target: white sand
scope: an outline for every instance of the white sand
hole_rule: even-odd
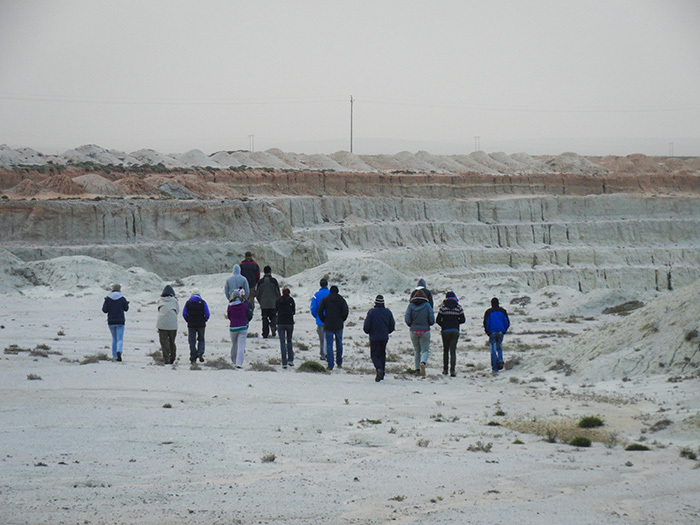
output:
[[[345,367],[330,374],[309,374],[275,365],[272,372],[253,371],[250,365],[280,358],[277,339],[248,338],[244,370],[189,369],[184,321],[179,320],[177,366],[158,366],[149,354],[157,350],[156,301],[163,284],[155,275],[136,269],[127,270],[87,258],[62,258],[33,265],[53,286],[16,288],[4,277],[0,305],[0,346],[32,349],[45,344],[55,353],[43,358],[24,352],[0,354],[0,480],[0,522],[7,523],[429,523],[695,523],[700,519],[700,470],[697,462],[679,456],[682,446],[697,451],[700,444],[700,381],[697,376],[672,383],[663,372],[596,382],[526,364],[540,362],[572,337],[560,332],[606,337],[608,323],[620,319],[601,315],[599,307],[612,306],[625,295],[586,295],[558,286],[531,292],[518,283],[467,285],[427,275],[428,285],[457,291],[468,317],[458,348],[458,378],[442,376],[439,334],[434,331],[427,379],[398,373],[412,364],[412,352],[402,316],[407,304],[403,286],[412,287],[416,279],[396,272],[391,283],[376,281],[377,274],[338,253],[326,265],[279,281],[289,286],[298,304],[294,340],[309,350],[296,349],[295,364],[319,358],[314,325],[307,306],[323,271],[336,276],[352,310],[345,330]],[[600,415],[619,442],[579,448],[494,425],[489,422],[578,420],[583,415]],[[181,308],[195,285],[209,303],[213,315],[207,328],[207,359],[228,358],[229,344],[222,287],[227,274],[188,277],[175,285]],[[376,383],[361,322],[376,293],[384,293],[399,327],[389,342],[390,372],[382,383]],[[100,310],[108,283],[120,279],[129,302],[123,363],[78,364],[86,356],[110,350],[105,316]],[[495,377],[490,374],[481,317],[491,294],[501,296],[514,324],[504,343],[506,360],[523,362]],[[568,324],[563,318],[579,304],[591,319]],[[673,307],[674,302],[660,296],[639,315]],[[652,450],[645,452],[624,451],[624,444],[644,441]],[[258,309],[249,332],[261,333]],[[526,305],[508,303],[527,295],[532,300]],[[667,419],[670,426],[656,432],[653,425]],[[6,267],[18,262],[5,256]]]

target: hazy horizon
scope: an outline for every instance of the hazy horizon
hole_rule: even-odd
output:
[[[374,154],[424,150],[434,154],[464,154],[476,151],[557,155],[568,150],[584,155],[700,155],[700,3],[689,0],[559,1],[503,1],[487,3],[451,0],[429,3],[416,0],[360,0],[350,3],[309,0],[295,2],[209,1],[40,1],[1,0],[0,11],[0,143],[54,154],[86,144],[129,152],[147,148],[166,153],[277,148],[294,153],[329,153],[350,149],[351,95],[354,154]]]

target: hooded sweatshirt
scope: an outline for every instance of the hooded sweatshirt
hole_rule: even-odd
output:
[[[434,308],[434,303],[432,293],[427,288],[426,281],[422,278],[418,280],[416,288],[412,292],[409,299],[413,299],[415,295],[418,290],[422,290],[424,292],[431,307]]]
[[[485,333],[490,336],[493,333],[499,332],[506,333],[510,325],[509,317],[505,309],[500,306],[497,298],[493,298],[491,302],[492,307],[487,310],[484,315],[484,321],[483,321]]]
[[[429,331],[431,325],[435,324],[434,312],[426,297],[415,296],[410,302],[405,314],[405,323],[410,327],[411,331]]]
[[[245,296],[249,297],[250,293],[249,284],[247,279],[241,275],[241,270],[239,265],[235,264],[233,268],[233,275],[226,280],[225,288],[225,292],[227,299],[231,299],[233,291],[242,288],[245,290]]]
[[[108,325],[125,325],[125,317],[124,312],[129,310],[129,304],[121,292],[117,291],[111,291],[106,297],[103,304],[102,311],[107,314]]]
[[[173,289],[169,284],[164,289],[159,299],[158,306],[158,313],[156,327],[159,330],[177,330],[177,322],[179,311],[179,305]]]

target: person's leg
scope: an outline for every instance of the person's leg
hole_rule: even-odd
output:
[[[336,358],[337,364],[340,368],[342,366],[343,358],[343,345],[342,341],[343,333],[343,329],[342,329],[335,332],[336,346]]]
[[[271,334],[273,337],[276,335],[277,329],[277,319],[276,310],[271,308],[270,313],[270,326]]]
[[[294,355],[292,340],[294,325],[288,325],[286,328],[287,358],[289,365],[293,367]]]
[[[238,346],[238,332],[230,332],[231,344],[231,359],[234,366],[235,366],[237,362]]]
[[[238,340],[238,350],[236,364],[237,367],[242,368],[244,360],[245,354],[245,349],[247,337],[247,330],[242,330],[244,331],[237,332]]]
[[[497,365],[498,361],[497,352],[496,333],[492,333],[489,337],[490,353],[492,372],[497,372],[498,370]]]
[[[325,329],[324,325],[317,325],[317,333],[319,337],[320,347],[320,358],[326,360],[326,346],[327,346],[326,342]]]
[[[198,334],[197,333],[198,329],[193,327],[188,327],[188,340],[190,351],[190,362],[193,363],[196,361],[197,355],[197,338]]]
[[[197,357],[199,357],[200,361],[203,362],[203,358],[205,351],[205,327],[196,328],[197,332],[197,341],[198,339],[197,348]]]
[[[427,366],[429,356],[430,330],[420,336],[421,355],[420,357],[421,365],[420,372],[421,370],[421,375],[425,375],[425,369]]]
[[[370,341],[370,352],[371,358],[374,368],[378,371],[382,368],[382,364],[380,358],[380,341]]]
[[[285,338],[287,326],[281,324],[278,328],[278,334],[280,345],[281,358],[282,362],[282,366],[286,368],[288,364],[287,351]]]
[[[504,362],[503,360],[502,347],[502,343],[504,334],[499,332],[495,335],[497,335],[496,340],[497,362],[497,369],[501,369]]]
[[[410,331],[410,337],[412,344],[414,348],[414,353],[415,369],[417,373],[420,369],[420,365],[421,351],[419,339],[420,335]]]
[[[328,330],[324,330],[326,345],[326,357],[329,369],[333,369],[335,364],[334,361],[333,344],[334,332]]]
[[[262,327],[262,337],[266,339],[269,335],[270,326],[269,323],[269,309],[261,309]]]
[[[170,330],[169,333],[169,338],[171,358],[171,362],[174,362],[176,359],[177,348],[176,345],[176,340],[177,330]]]
[[[456,350],[457,344],[459,337],[459,331],[451,333],[449,349],[450,368],[450,372],[453,377],[456,370]]]
[[[163,361],[164,364],[169,364],[170,360],[170,352],[169,335],[166,330],[158,329],[159,342],[161,349]]]
[[[441,332],[441,336],[443,344],[443,373],[445,376],[448,372],[449,358],[449,353],[450,333],[445,332]]]
[[[117,360],[121,360],[123,352],[123,343],[124,331],[125,325],[116,325],[116,337],[117,339],[116,344]]]
[[[115,361],[117,358],[117,334],[116,325],[108,325],[112,338],[112,343],[111,347],[112,353],[112,357]]]

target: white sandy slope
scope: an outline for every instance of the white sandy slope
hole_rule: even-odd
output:
[[[505,342],[506,361],[536,359],[568,338],[548,333],[565,330],[594,336],[605,316],[567,325],[560,316],[588,296],[560,287],[531,292],[529,304],[523,305],[526,290],[515,283],[468,285],[423,275],[436,290],[455,289],[468,318],[458,349],[458,378],[442,376],[439,336],[434,332],[427,379],[399,373],[413,363],[408,334],[401,320],[407,302],[402,286],[412,287],[416,277],[392,273],[391,283],[377,280],[385,268],[357,262],[359,254],[334,255],[326,265],[279,281],[290,287],[298,305],[294,337],[297,366],[318,356],[314,323],[307,305],[321,275],[328,273],[347,298],[352,310],[345,329],[345,367],[330,374],[307,374],[273,365],[274,371],[255,371],[253,365],[280,358],[277,340],[249,337],[244,370],[188,369],[185,326],[181,320],[177,338],[179,361],[175,367],[157,365],[149,355],[158,349],[155,325],[157,298],[164,283],[147,272],[115,268],[102,261],[78,259],[71,266],[63,257],[34,267],[53,286],[2,287],[0,338],[3,349],[15,345],[24,349],[49,346],[48,358],[23,352],[0,354],[0,523],[389,523],[694,523],[700,516],[698,463],[679,456],[681,446],[698,450],[699,379],[670,383],[664,374],[582,383],[580,376],[516,366],[496,377],[487,372],[488,354],[480,327],[485,298],[497,293],[511,312],[513,327]],[[620,441],[612,449],[599,442],[584,450],[488,424],[519,420],[575,419],[597,413]],[[173,283],[182,306],[192,289],[198,286],[213,312],[207,330],[207,359],[228,358],[229,347],[223,287],[227,274],[192,276]],[[376,293],[383,293],[399,324],[389,343],[390,371],[384,382],[375,383],[362,321]],[[122,280],[129,303],[123,363],[78,364],[84,356],[108,351],[109,335],[101,305],[110,281]],[[647,452],[624,452],[623,444],[642,440],[652,448]],[[668,427],[652,433],[653,424],[668,419]],[[249,332],[260,333],[258,310]],[[475,451],[480,445],[492,444],[491,452]]]

